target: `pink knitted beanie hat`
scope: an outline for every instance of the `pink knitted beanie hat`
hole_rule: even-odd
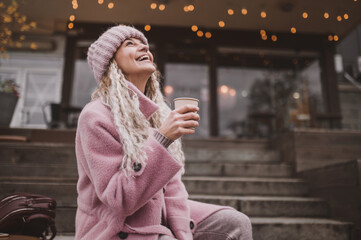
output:
[[[136,38],[143,42],[144,44],[148,44],[147,40],[142,32],[139,31],[133,27],[123,25],[119,25],[109,29],[105,32],[89,47],[88,52],[87,60],[89,65],[93,72],[98,85],[101,81],[103,76],[106,71],[110,61],[118,49],[125,40],[131,38]]]

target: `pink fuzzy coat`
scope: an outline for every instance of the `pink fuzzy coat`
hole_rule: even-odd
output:
[[[87,104],[80,115],[76,137],[76,152],[79,178],[77,186],[78,196],[77,201],[78,207],[76,215],[76,234],[75,239],[104,240],[122,239],[137,240],[157,240],[160,233],[175,237],[180,240],[191,240],[197,224],[206,217],[224,207],[201,203],[188,200],[188,194],[181,180],[181,172],[182,164],[173,158],[171,154],[151,135],[146,142],[154,151],[147,151],[148,159],[146,166],[142,166],[140,170],[129,176],[125,176],[124,172],[119,169],[122,159],[122,147],[119,136],[114,125],[111,110],[98,99]],[[137,94],[140,102],[140,109],[147,119],[158,109],[157,105],[145,96],[133,84],[128,85]]]

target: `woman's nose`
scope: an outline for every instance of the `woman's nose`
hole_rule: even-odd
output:
[[[149,50],[149,46],[145,44],[140,44],[139,47],[139,51],[148,51]]]

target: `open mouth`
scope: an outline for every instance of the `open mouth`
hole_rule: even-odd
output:
[[[138,61],[147,61],[148,60],[149,62],[150,58],[148,55],[143,55],[136,59]]]

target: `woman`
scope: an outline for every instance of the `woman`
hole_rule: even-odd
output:
[[[85,106],[79,118],[76,140],[76,150],[79,178],[77,187],[78,193],[78,207],[76,217],[76,239],[107,239],[167,240],[176,239],[180,240],[203,239],[211,240],[234,239],[252,239],[251,226],[247,217],[231,208],[201,203],[188,200],[188,194],[180,178],[183,172],[184,156],[181,147],[180,137],[186,134],[193,134],[199,122],[198,107],[186,106],[172,112],[165,103],[159,87],[157,72],[148,45],[147,40],[141,32],[132,27],[119,25],[107,30],[88,49],[88,61],[99,87],[92,95],[93,101]]]

